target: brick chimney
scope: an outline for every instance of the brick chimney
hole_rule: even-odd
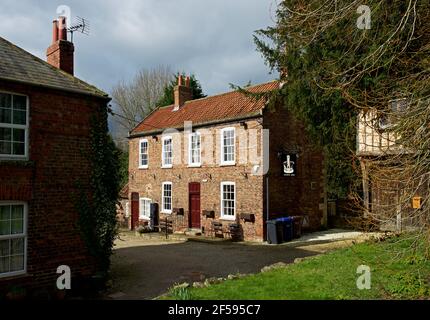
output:
[[[53,31],[52,44],[48,48],[46,52],[47,58],[47,62],[53,66],[62,70],[72,75],[74,74],[74,47],[73,43],[67,40],[66,19],[65,17],[59,17],[58,20],[53,20]]]
[[[183,77],[179,74],[178,81],[178,85],[174,87],[174,107],[173,111],[177,111],[178,110],[183,106],[186,101],[191,100],[192,100],[192,90],[190,84],[190,78],[188,75],[185,79],[185,84]]]

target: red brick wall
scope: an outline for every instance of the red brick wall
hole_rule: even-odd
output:
[[[324,208],[325,189],[324,184],[324,175],[323,156],[321,151],[313,145],[307,136],[303,125],[290,113],[280,106],[274,110],[265,110],[264,117],[264,128],[270,130],[270,168],[268,173],[269,183],[269,212],[271,217],[275,217],[278,215],[305,215],[309,216],[309,229],[316,230],[320,228],[322,223]],[[298,151],[297,168],[297,173],[295,177],[285,177],[281,175],[282,171],[282,162],[277,155],[277,151],[284,150]]]
[[[265,111],[263,119],[246,121],[246,133],[251,129],[257,129],[260,136],[262,127],[261,120],[265,128],[270,130],[270,168],[267,176],[255,176],[250,174],[253,165],[249,162],[225,167],[219,165],[220,147],[219,129],[232,126],[236,127],[236,133],[242,127],[239,122],[206,127],[211,130],[215,146],[213,154],[215,160],[215,164],[205,164],[200,168],[190,168],[185,164],[174,164],[172,169],[161,169],[161,135],[157,135],[157,140],[150,136],[145,137],[149,143],[149,169],[138,169],[139,143],[140,138],[132,138],[129,143],[130,158],[129,169],[130,178],[129,182],[130,192],[138,192],[140,197],[146,197],[161,205],[161,187],[163,181],[171,181],[173,185],[173,208],[184,208],[185,216],[169,215],[174,223],[174,230],[185,230],[188,226],[189,199],[188,190],[188,182],[201,182],[201,210],[213,210],[215,214],[215,220],[223,222],[225,230],[232,221],[221,221],[220,216],[220,182],[225,181],[234,181],[236,185],[236,216],[245,213],[255,214],[256,219],[254,223],[238,220],[243,230],[244,239],[261,241],[265,238],[266,202],[266,177],[269,177],[269,212],[271,217],[278,215],[306,215],[309,219],[309,229],[315,230],[320,228],[322,223],[324,202],[324,179],[322,154],[319,150],[315,149],[307,138],[302,125],[280,107],[276,113]],[[299,155],[298,173],[296,177],[281,177],[281,163],[277,156],[277,152],[280,147],[289,148],[297,148]],[[210,230],[212,219],[201,216],[201,225],[206,230]],[[179,146],[184,157],[184,150],[188,150],[188,140],[185,138],[185,145]],[[241,147],[237,138],[236,143],[236,160]],[[261,155],[261,143],[257,148]],[[202,158],[206,157],[203,151]],[[161,218],[166,217],[161,213]]]
[[[188,182],[201,182],[201,210],[215,210],[215,220],[223,223],[223,227],[227,230],[229,224],[236,221],[220,220],[220,185],[222,181],[234,181],[236,185],[236,216],[239,217],[241,213],[248,213],[255,214],[256,218],[254,223],[238,220],[242,227],[245,240],[256,240],[261,241],[263,236],[263,177],[250,175],[252,165],[248,163],[239,164],[239,142],[236,143],[236,158],[237,164],[233,166],[220,166],[220,150],[220,136],[219,129],[233,126],[238,131],[241,127],[239,123],[209,126],[215,147],[212,154],[216,163],[210,164],[204,162],[200,168],[189,168],[187,163],[174,165],[171,169],[161,168],[161,135],[157,135],[157,141],[150,136],[145,137],[149,142],[149,169],[138,169],[138,146],[140,138],[134,138],[129,141],[129,153],[130,157],[129,168],[129,192],[138,192],[140,197],[147,197],[161,206],[161,194],[162,182],[170,180],[173,184],[173,208],[184,208],[185,216],[168,215],[173,219],[175,230],[183,230],[188,228],[189,201],[188,192]],[[201,225],[207,232],[210,228],[212,219],[201,216]],[[247,127],[259,130],[260,126],[257,120],[247,120]],[[185,145],[181,148],[184,159],[188,146],[188,139],[185,139]],[[202,159],[210,155],[202,149]],[[207,137],[203,135],[202,145]],[[166,217],[162,213],[161,218]]]
[[[59,265],[69,265],[73,276],[88,276],[94,272],[94,262],[89,256],[77,227],[78,214],[75,208],[75,199],[77,195],[76,182],[79,181],[84,189],[89,189],[90,166],[87,155],[89,151],[89,118],[95,112],[106,112],[106,101],[89,97],[22,85],[0,82],[0,91],[7,91],[28,95],[30,107],[29,150],[29,161],[0,161],[0,201],[15,200],[28,201],[28,225],[27,275],[14,278],[0,278],[0,290],[15,285],[23,285],[27,283],[30,287],[42,287],[55,288],[57,275],[56,270]]]
[[[74,47],[73,43],[68,41],[58,40],[48,48],[46,53],[47,57],[47,62],[53,66],[73,75],[74,71]]]

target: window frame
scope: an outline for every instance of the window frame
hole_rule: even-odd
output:
[[[196,131],[189,134],[188,145],[188,166],[191,167],[201,167],[202,160],[201,157],[201,133]],[[199,146],[198,153],[199,161],[197,162],[192,162],[193,157],[192,156],[193,152],[192,145],[192,141],[193,137],[198,137]]]
[[[150,214],[152,199],[145,197],[140,197],[139,200],[139,219],[142,220],[150,220]],[[149,203],[149,209],[148,214],[147,216],[142,214],[144,210],[143,209],[142,202],[144,201],[148,201]]]
[[[139,169],[147,169],[149,164],[149,143],[148,139],[140,139],[139,142]],[[146,159],[147,157],[146,163],[147,161],[146,165],[143,165],[142,162],[142,154],[143,156],[142,149],[142,143],[146,143]]]
[[[173,185],[171,181],[164,181],[166,182],[162,182],[161,195],[161,213],[170,214],[172,213],[173,209]],[[164,197],[165,185],[170,185],[170,209],[165,209],[165,201]]]
[[[24,155],[2,154],[0,154],[0,160],[29,160],[29,136],[30,124],[29,126],[30,118],[29,114],[30,104],[30,99],[28,95],[18,93],[14,92],[6,91],[1,90],[0,93],[4,94],[8,94],[12,96],[12,107],[13,105],[13,96],[20,96],[26,98],[26,125],[13,124],[9,124],[0,122],[0,128],[23,129],[24,129],[25,133],[24,142]]]
[[[235,127],[227,127],[221,129],[220,140],[220,165],[222,166],[226,166],[235,165],[236,163],[236,132]],[[224,144],[224,133],[227,131],[233,131],[233,160],[224,160],[225,155],[224,150],[225,145]]]
[[[172,168],[173,166],[173,140],[172,136],[163,136],[161,140],[162,148],[161,147],[162,164],[162,168]],[[166,162],[164,147],[165,149],[165,145],[164,144],[166,140],[170,140],[171,152],[171,163],[166,165],[165,160]]]
[[[220,217],[222,220],[226,220],[235,221],[236,219],[237,212],[236,211],[236,194],[237,196],[236,187],[236,183],[232,181],[222,181],[220,185]],[[226,185],[231,185],[234,187],[234,191],[233,195],[234,195],[233,203],[233,207],[234,213],[231,217],[231,215],[225,215],[224,212],[224,200],[223,196],[224,190],[224,186],[228,186]]]
[[[23,201],[0,201],[0,205],[23,205],[23,233],[19,234],[0,235],[0,240],[7,240],[23,238],[24,240],[24,255],[23,268],[22,270],[3,273],[0,273],[0,279],[3,278],[19,276],[27,273],[27,259],[28,251],[27,247],[28,235],[28,228],[27,230],[28,222],[28,203]]]
[[[126,201],[124,211],[125,211],[125,215],[126,217],[130,217],[130,202],[128,201]]]

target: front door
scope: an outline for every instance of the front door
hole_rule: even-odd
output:
[[[201,220],[200,207],[200,183],[196,183],[192,182],[193,183],[189,183],[189,227],[192,228],[199,228],[201,227],[200,218]]]
[[[134,192],[131,195],[131,222],[130,226],[131,230],[133,230],[138,226],[139,222],[139,194]]]

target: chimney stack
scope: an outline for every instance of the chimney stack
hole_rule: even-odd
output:
[[[178,80],[178,85],[174,87],[174,107],[173,111],[177,111],[178,110],[184,105],[186,101],[192,100],[192,91],[190,83],[190,78],[189,76],[185,77],[185,85],[184,83],[182,75],[179,75]]]
[[[53,27],[52,44],[48,48],[46,53],[47,57],[47,62],[53,66],[62,70],[72,75],[74,74],[74,47],[73,43],[67,40],[66,18],[61,16],[56,20],[53,21]]]
[[[56,43],[54,42],[58,41],[59,34],[58,27],[58,20],[54,20],[53,23],[53,34],[52,43]]]

